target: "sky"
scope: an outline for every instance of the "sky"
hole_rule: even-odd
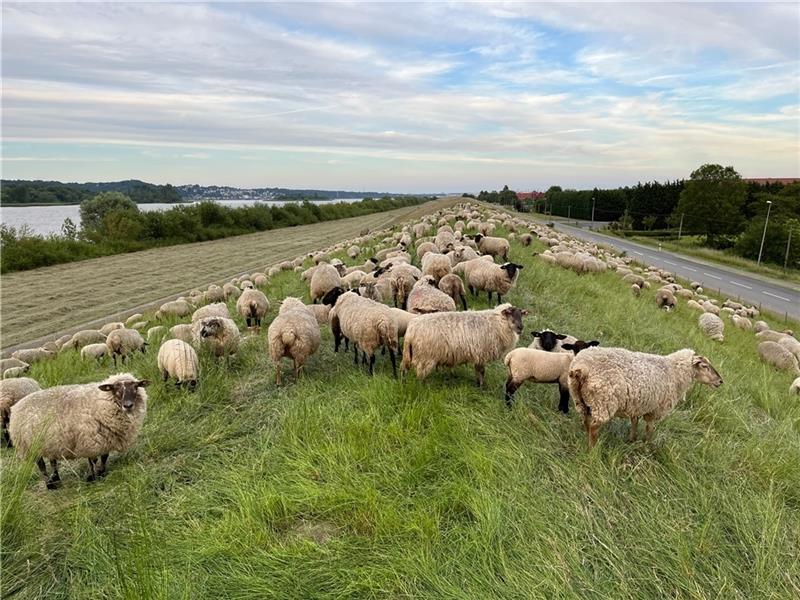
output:
[[[109,181],[134,178],[157,183],[419,192],[472,191],[487,189],[545,190],[553,184],[568,188],[604,187],[683,178],[708,161],[733,166],[744,177],[800,177],[800,3],[787,3],[363,3],[24,3],[2,2],[2,178],[72,181]]]

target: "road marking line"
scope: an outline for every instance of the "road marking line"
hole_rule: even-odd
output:
[[[783,300],[787,302],[788,302],[792,301],[788,298],[783,297],[766,291],[762,291],[762,293],[769,296]]]
[[[750,290],[754,289],[752,287],[732,280],[731,279],[730,283]]]
[[[636,251],[634,250],[633,252],[641,256],[643,256],[643,253],[638,251]]]
[[[693,268],[689,267],[682,267],[689,271],[696,272],[697,272],[697,270]]]
[[[653,259],[657,259],[657,257],[651,255],[647,255],[649,259],[650,258]]]
[[[665,263],[670,265],[677,266],[677,264],[673,262],[665,260],[663,261]]]
[[[722,279],[721,277],[707,273],[703,272],[705,273],[702,274],[712,278],[720,280]]]

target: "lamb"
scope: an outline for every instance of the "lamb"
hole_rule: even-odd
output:
[[[457,264],[478,258],[482,256],[473,249],[468,246],[459,246],[452,251],[449,255],[454,266]],[[493,259],[490,256],[489,258],[493,263]]]
[[[456,306],[454,300],[436,287],[435,278],[430,275],[426,275],[421,279],[415,283],[408,297],[408,311],[415,314],[425,314],[439,312],[456,311]]]
[[[663,309],[667,311],[671,311],[675,307],[676,301],[672,291],[666,288],[660,288],[656,293],[655,300],[658,307]]]
[[[800,376],[800,366],[798,366],[798,360],[790,350],[777,342],[771,341],[765,341],[758,344],[757,349],[761,360],[773,366],[778,369],[790,371],[796,375]]]
[[[191,321],[194,323],[206,318],[213,317],[217,317],[230,319],[230,313],[227,306],[224,302],[218,302],[203,306],[196,310],[192,315]]]
[[[146,415],[147,395],[144,389],[149,384],[149,380],[139,380],[129,373],[120,373],[111,376],[102,382],[79,385],[56,386],[27,395],[11,408],[10,437],[20,455],[24,457],[37,450],[37,466],[44,477],[48,490],[60,486],[57,459],[87,458],[89,463],[89,482],[105,475],[107,459],[111,451],[124,452],[135,443]],[[49,459],[52,474],[48,475],[44,459]],[[43,443],[40,448],[36,442],[40,435]],[[99,469],[94,468],[99,457],[100,461]]]
[[[0,373],[5,373],[6,370],[13,368],[19,368],[30,367],[29,363],[23,361],[13,357],[11,358],[0,359]]]
[[[30,365],[27,365],[23,367],[12,367],[5,369],[2,373],[2,379],[8,379],[21,377],[23,375],[30,369]]]
[[[424,380],[436,366],[454,366],[462,364],[474,364],[478,387],[483,385],[486,364],[498,359],[516,345],[523,327],[522,318],[528,312],[506,303],[491,310],[439,313],[420,316],[411,321],[406,332],[401,369],[403,373],[414,366],[418,380]]]
[[[298,298],[287,297],[282,302],[278,315],[269,326],[268,333],[269,353],[276,370],[276,384],[281,386],[281,364],[282,358],[287,357],[292,359],[294,363],[294,376],[296,381],[299,376],[300,371],[308,358],[318,350],[321,342],[320,326],[312,313]]]
[[[505,238],[499,237],[487,237],[480,233],[479,233],[474,236],[474,240],[477,245],[479,251],[484,254],[502,258],[504,262],[507,261],[510,248],[510,244]]]
[[[343,287],[347,287],[349,289],[356,289],[360,287],[364,279],[367,275],[367,273],[359,269],[346,274],[342,279]]]
[[[155,313],[155,318],[159,320],[170,317],[176,317],[180,318],[190,315],[192,312],[192,307],[187,300],[175,300],[163,303]]]
[[[144,354],[146,350],[147,343],[138,331],[131,329],[119,329],[111,332],[108,336],[105,343],[108,349],[108,353],[112,356],[115,367],[118,355],[123,360],[137,350],[139,350]]]
[[[476,296],[478,291],[486,291],[491,302],[493,292],[497,292],[498,304],[502,303],[502,296],[507,294],[516,282],[517,274],[524,266],[509,262],[502,265],[497,265],[491,262],[478,259],[465,263],[465,280],[473,296]]]
[[[193,323],[192,328],[193,339],[196,347],[207,347],[218,358],[235,354],[238,350],[240,339],[240,333],[234,321],[228,318],[220,317],[207,317]]]
[[[333,289],[342,285],[341,275],[337,268],[327,264],[320,264],[314,271],[311,277],[310,286],[310,292],[312,303],[316,303],[328,292]]]
[[[708,337],[716,341],[723,342],[724,338],[723,334],[724,328],[724,323],[721,318],[710,312],[705,312],[699,316],[698,324],[702,332]]]
[[[251,322],[256,328],[260,328],[262,319],[266,314],[269,309],[269,303],[267,297],[260,291],[253,289],[246,289],[239,297],[236,304],[237,311],[246,321],[247,327],[251,327]]]
[[[34,348],[30,349],[24,349],[18,350],[12,353],[12,357],[29,364],[32,364],[39,361],[49,359],[54,357],[56,353],[40,348]]]
[[[422,257],[421,264],[421,268],[423,275],[431,275],[437,284],[445,276],[451,273],[451,260],[447,255],[432,252],[428,252]]]
[[[564,344],[575,344],[578,340],[573,336],[566,334],[557,333],[549,329],[539,331],[532,331],[533,341],[528,347],[534,349],[550,352],[570,352],[563,349]]]
[[[590,348],[575,357],[569,370],[568,381],[569,390],[577,409],[582,415],[590,449],[596,444],[599,427],[615,417],[629,417],[631,422],[629,441],[635,441],[637,434],[638,417],[643,417],[646,422],[646,440],[650,440],[654,423],[664,418],[682,400],[695,381],[717,388],[724,382],[707,358],[697,355],[692,349],[684,349],[665,356],[630,351],[622,348]]]
[[[176,379],[176,387],[187,386],[190,391],[195,390],[200,373],[200,366],[198,356],[194,348],[187,343],[177,339],[171,339],[164,342],[159,349],[157,357],[157,365],[163,381],[165,382],[171,377]]]
[[[169,333],[170,337],[174,339],[178,339],[183,341],[187,343],[193,343],[194,339],[192,332],[192,324],[178,324],[169,329]]]
[[[93,359],[102,362],[102,359],[108,355],[108,346],[104,343],[98,343],[96,344],[90,344],[83,347],[80,354],[82,359]]]
[[[0,381],[0,428],[2,431],[2,440],[7,446],[11,447],[11,440],[8,429],[9,420],[11,408],[20,400],[29,394],[41,390],[39,383],[34,379],[26,377],[18,378]]]
[[[451,273],[442,277],[438,286],[440,290],[452,298],[455,304],[459,299],[465,312],[468,309],[464,285],[460,277],[457,275]]]
[[[393,374],[396,378],[396,355],[398,348],[398,327],[397,318],[387,306],[359,296],[353,292],[344,292],[340,287],[327,294],[323,303],[334,305],[331,314],[331,329],[335,339],[334,352],[338,352],[343,337],[353,342],[356,364],[358,363],[359,347],[363,353],[363,362],[368,364],[369,374],[374,375],[375,350],[380,347],[388,349],[392,366]]]
[[[513,405],[514,394],[525,381],[531,380],[537,383],[558,383],[560,397],[558,410],[567,415],[569,407],[568,371],[574,355],[587,348],[600,345],[598,341],[587,342],[579,340],[574,343],[566,343],[562,345],[564,352],[557,352],[528,348],[517,348],[508,353],[504,359],[504,363],[508,371],[508,376],[505,387],[505,402],[510,409]]]

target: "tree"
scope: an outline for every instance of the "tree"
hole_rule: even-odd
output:
[[[642,218],[642,222],[646,230],[652,230],[658,218],[654,215],[649,215]]]
[[[138,206],[127,196],[119,192],[101,192],[92,198],[82,201],[80,207],[80,213],[82,228],[86,231],[99,231],[103,225],[104,217],[113,211],[124,211],[132,213],[139,213]]]
[[[71,218],[67,217],[62,224],[61,229],[61,235],[69,240],[73,240],[77,239],[77,228]]]
[[[686,231],[702,233],[706,235],[706,244],[710,246],[720,246],[723,237],[735,235],[741,231],[744,225],[743,210],[747,192],[746,185],[732,166],[723,167],[717,164],[706,164],[691,173],[690,179],[686,181],[675,211],[677,218],[684,215],[684,227]]]

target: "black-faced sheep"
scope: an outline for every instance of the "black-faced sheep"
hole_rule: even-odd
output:
[[[498,304],[502,303],[502,297],[508,293],[514,286],[519,272],[524,266],[513,263],[506,263],[502,265],[497,265],[492,262],[476,259],[465,263],[464,272],[467,286],[474,297],[480,291],[486,291],[490,302],[494,291],[497,295]]]
[[[510,244],[505,238],[499,237],[488,237],[479,233],[473,237],[479,251],[483,254],[501,258],[503,261],[507,261],[510,248]]]

